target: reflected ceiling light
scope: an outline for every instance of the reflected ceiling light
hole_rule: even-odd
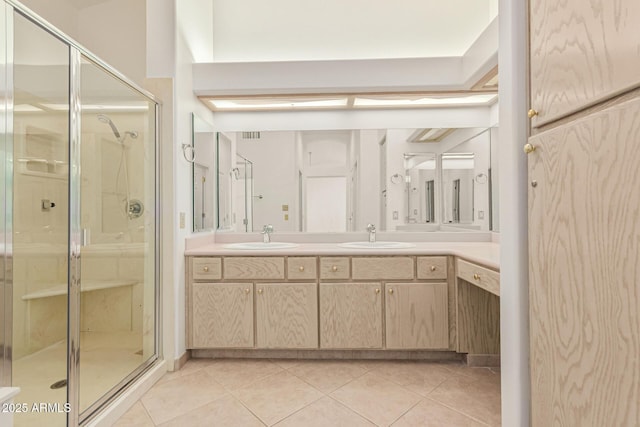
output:
[[[415,143],[435,143],[440,141],[455,131],[455,129],[447,128],[428,128],[424,129],[418,129],[408,138],[408,142]]]
[[[82,112],[128,112],[145,111],[149,110],[149,106],[147,104],[143,104],[113,105],[83,104],[81,106]],[[69,107],[68,104],[47,104],[43,103],[42,106],[50,110],[61,111],[67,111]]]
[[[374,97],[356,97],[354,101],[354,107],[409,107],[440,106],[454,106],[477,105],[489,104],[497,99],[497,94],[475,94],[467,96],[451,96],[447,97],[437,96],[408,97],[402,98]]]
[[[14,112],[40,112],[44,111],[42,109],[30,104],[19,104],[14,106]]]
[[[260,110],[269,109],[280,110],[295,109],[318,108],[346,107],[349,99],[345,98],[305,99],[266,99],[261,99],[257,98],[251,99],[209,99],[208,101],[214,110]]]

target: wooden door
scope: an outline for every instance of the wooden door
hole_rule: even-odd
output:
[[[445,349],[449,347],[448,307],[448,283],[386,283],[385,292],[386,347],[390,349]]]
[[[256,283],[256,343],[259,348],[301,349],[318,347],[318,308],[317,283]]]
[[[529,142],[537,148],[528,156],[529,168],[530,344],[532,426],[640,426],[640,98],[617,105],[532,137]]]
[[[192,283],[192,344],[193,348],[252,348],[254,344],[253,313],[253,283]]]
[[[640,16],[640,0],[608,0],[596,1],[574,0],[530,0],[530,59],[531,107],[540,113],[531,121],[534,129],[626,90],[639,85],[640,49],[638,39]]]
[[[320,348],[346,349],[367,348],[382,348],[382,283],[320,283]]]

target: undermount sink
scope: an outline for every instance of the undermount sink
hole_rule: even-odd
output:
[[[338,246],[346,248],[367,249],[395,249],[410,248],[415,247],[415,244],[404,242],[378,241],[374,242],[362,241],[357,242],[340,243]]]
[[[270,242],[266,243],[262,242],[242,242],[238,243],[234,243],[223,246],[228,249],[249,250],[259,250],[278,249],[282,249],[293,248],[299,246],[298,244],[282,242]]]

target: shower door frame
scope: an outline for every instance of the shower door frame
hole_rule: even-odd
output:
[[[161,103],[156,96],[142,88],[19,2],[12,0],[4,0],[0,14],[0,70],[0,90],[4,91],[4,111],[0,112],[0,136],[5,155],[0,173],[4,172],[4,186],[0,186],[0,226],[4,234],[4,248],[3,252],[4,268],[0,275],[4,288],[0,287],[0,315],[4,323],[4,329],[0,331],[0,348],[2,360],[0,367],[0,386],[12,386],[13,270],[12,266],[13,158],[13,111],[14,91],[13,78],[14,58],[13,54],[14,36],[13,18],[16,12],[69,47],[69,190],[68,301],[67,401],[72,405],[67,417],[67,426],[74,426],[84,424],[93,418],[111,401],[162,358],[162,284],[160,270],[162,239],[160,166],[161,162],[160,141],[160,125]],[[155,157],[154,174],[155,211],[154,256],[154,327],[155,353],[99,399],[80,413],[79,397],[80,311],[80,268],[81,264],[80,191],[81,112],[80,91],[81,63],[83,59],[90,62],[147,99],[155,104],[154,113],[155,134],[153,144]]]

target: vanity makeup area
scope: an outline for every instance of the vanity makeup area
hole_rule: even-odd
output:
[[[497,182],[497,128],[288,131],[217,133],[194,115],[192,148],[194,155],[194,228],[201,230],[216,229],[215,233],[197,233],[186,241],[186,286],[187,346],[193,357],[367,358],[402,359],[463,360],[473,366],[499,366],[499,246],[496,241],[498,201],[491,182]]]

